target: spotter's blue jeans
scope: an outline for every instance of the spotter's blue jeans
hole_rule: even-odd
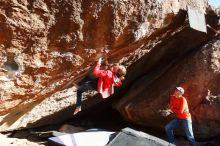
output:
[[[187,138],[189,142],[190,146],[196,146],[196,143],[194,138],[192,126],[192,122],[191,118],[185,119],[176,119],[178,118],[175,119],[168,123],[165,127],[166,134],[169,142],[173,144],[175,144],[174,133],[173,135],[173,130],[179,126],[181,124],[183,127]]]

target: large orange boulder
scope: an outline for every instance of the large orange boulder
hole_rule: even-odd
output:
[[[163,77],[168,70],[172,71],[173,64],[182,61],[175,58],[183,57],[199,46],[208,42],[212,38],[213,33],[204,34],[196,31],[189,28],[186,13],[186,6],[189,5],[193,6],[205,13],[208,7],[207,0],[186,0],[182,1],[176,0],[128,0],[93,0],[89,1],[85,0],[53,0],[49,1],[37,0],[33,1],[25,0],[1,0],[0,5],[0,90],[1,97],[0,112],[0,131],[9,131],[22,128],[33,127],[60,122],[65,120],[72,116],[73,105],[75,104],[75,93],[76,89],[75,85],[80,80],[99,57],[109,58],[110,63],[121,63],[128,67],[129,72],[124,85],[129,87],[133,85],[130,91],[126,90],[126,94],[119,103],[118,108],[127,119],[142,124],[149,120],[149,116],[157,120],[162,118],[159,114],[157,118],[153,117],[158,109],[155,112],[147,110],[146,103],[157,97],[162,98],[160,108],[166,105],[168,98],[161,95],[168,95],[168,90],[175,86],[175,75],[182,76],[178,74],[172,74],[169,82],[165,80],[158,85],[156,81]],[[216,16],[207,10],[207,22],[215,27]],[[93,100],[86,106],[93,106],[97,100]],[[190,105],[197,102],[200,100],[191,100]],[[210,96],[217,96],[210,89]],[[193,67],[188,72],[194,72]],[[148,88],[154,91],[148,93]],[[136,107],[140,102],[141,108]],[[202,99],[206,96],[202,96],[197,99]],[[158,127],[156,123],[151,126]],[[129,115],[135,115],[131,119]],[[206,91],[201,90],[200,94]]]

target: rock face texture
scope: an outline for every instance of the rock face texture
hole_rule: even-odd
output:
[[[206,34],[190,29],[187,21],[186,6],[191,5],[206,13],[207,21],[212,26],[216,26],[216,17],[208,8],[206,0],[186,0],[182,1],[174,0],[155,1],[151,0],[90,0],[53,0],[49,1],[43,0],[1,0],[0,5],[0,63],[1,67],[0,74],[1,99],[0,112],[0,131],[8,131],[25,127],[30,127],[59,122],[63,121],[72,115],[72,106],[75,102],[75,85],[80,80],[99,57],[109,58],[110,63],[120,63],[126,65],[129,70],[124,86],[127,88],[115,106],[127,120],[146,126],[153,122],[152,127],[160,129],[169,120],[156,113],[167,105],[168,93],[178,84],[183,84],[187,91],[186,96],[193,99],[189,101],[193,114],[193,118],[199,125],[195,127],[200,135],[205,137],[210,134],[211,128],[220,128],[217,124],[219,114],[216,110],[219,106],[217,101],[219,94],[218,82],[219,78],[219,53],[217,48],[212,47],[212,42],[206,47],[199,49],[211,39],[214,34],[210,31]],[[207,117],[203,111],[208,109],[212,115]],[[204,103],[206,98],[211,99],[211,104]],[[63,114],[64,109],[70,112]]]
[[[1,53],[0,63],[2,68],[8,71],[1,70],[1,76],[7,79],[2,80],[1,97],[1,105],[0,110],[2,117],[0,130],[9,130],[27,126],[27,124],[40,119],[39,113],[45,113],[40,111],[32,113],[34,107],[42,109],[39,105],[43,99],[50,97],[54,98],[54,94],[61,92],[75,82],[84,75],[91,65],[95,63],[99,57],[109,57],[112,62],[118,62],[122,57],[133,56],[129,54],[133,52],[137,49],[136,42],[140,39],[147,36],[163,23],[161,10],[162,4],[158,2],[156,4],[153,2],[146,3],[143,1],[98,1],[76,1],[68,0],[40,1],[14,0],[8,1],[4,0],[0,2],[0,21],[1,29],[0,33]],[[68,107],[74,103],[74,90],[70,90],[67,95],[59,95],[59,99],[51,100],[47,105],[56,104],[45,109],[51,113],[54,113],[63,109],[62,102]],[[34,117],[30,122],[26,121],[30,115]]]

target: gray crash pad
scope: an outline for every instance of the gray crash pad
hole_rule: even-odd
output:
[[[137,131],[134,130],[129,128],[125,128],[115,136],[116,137],[112,139],[107,146],[174,146],[173,144],[169,144],[169,143],[161,139],[151,135],[147,134],[143,132]]]

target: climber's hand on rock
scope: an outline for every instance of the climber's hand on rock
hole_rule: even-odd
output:
[[[124,80],[125,78],[126,77],[122,76],[121,75],[120,80]]]
[[[102,58],[99,58],[98,63],[100,66],[102,62]]]

